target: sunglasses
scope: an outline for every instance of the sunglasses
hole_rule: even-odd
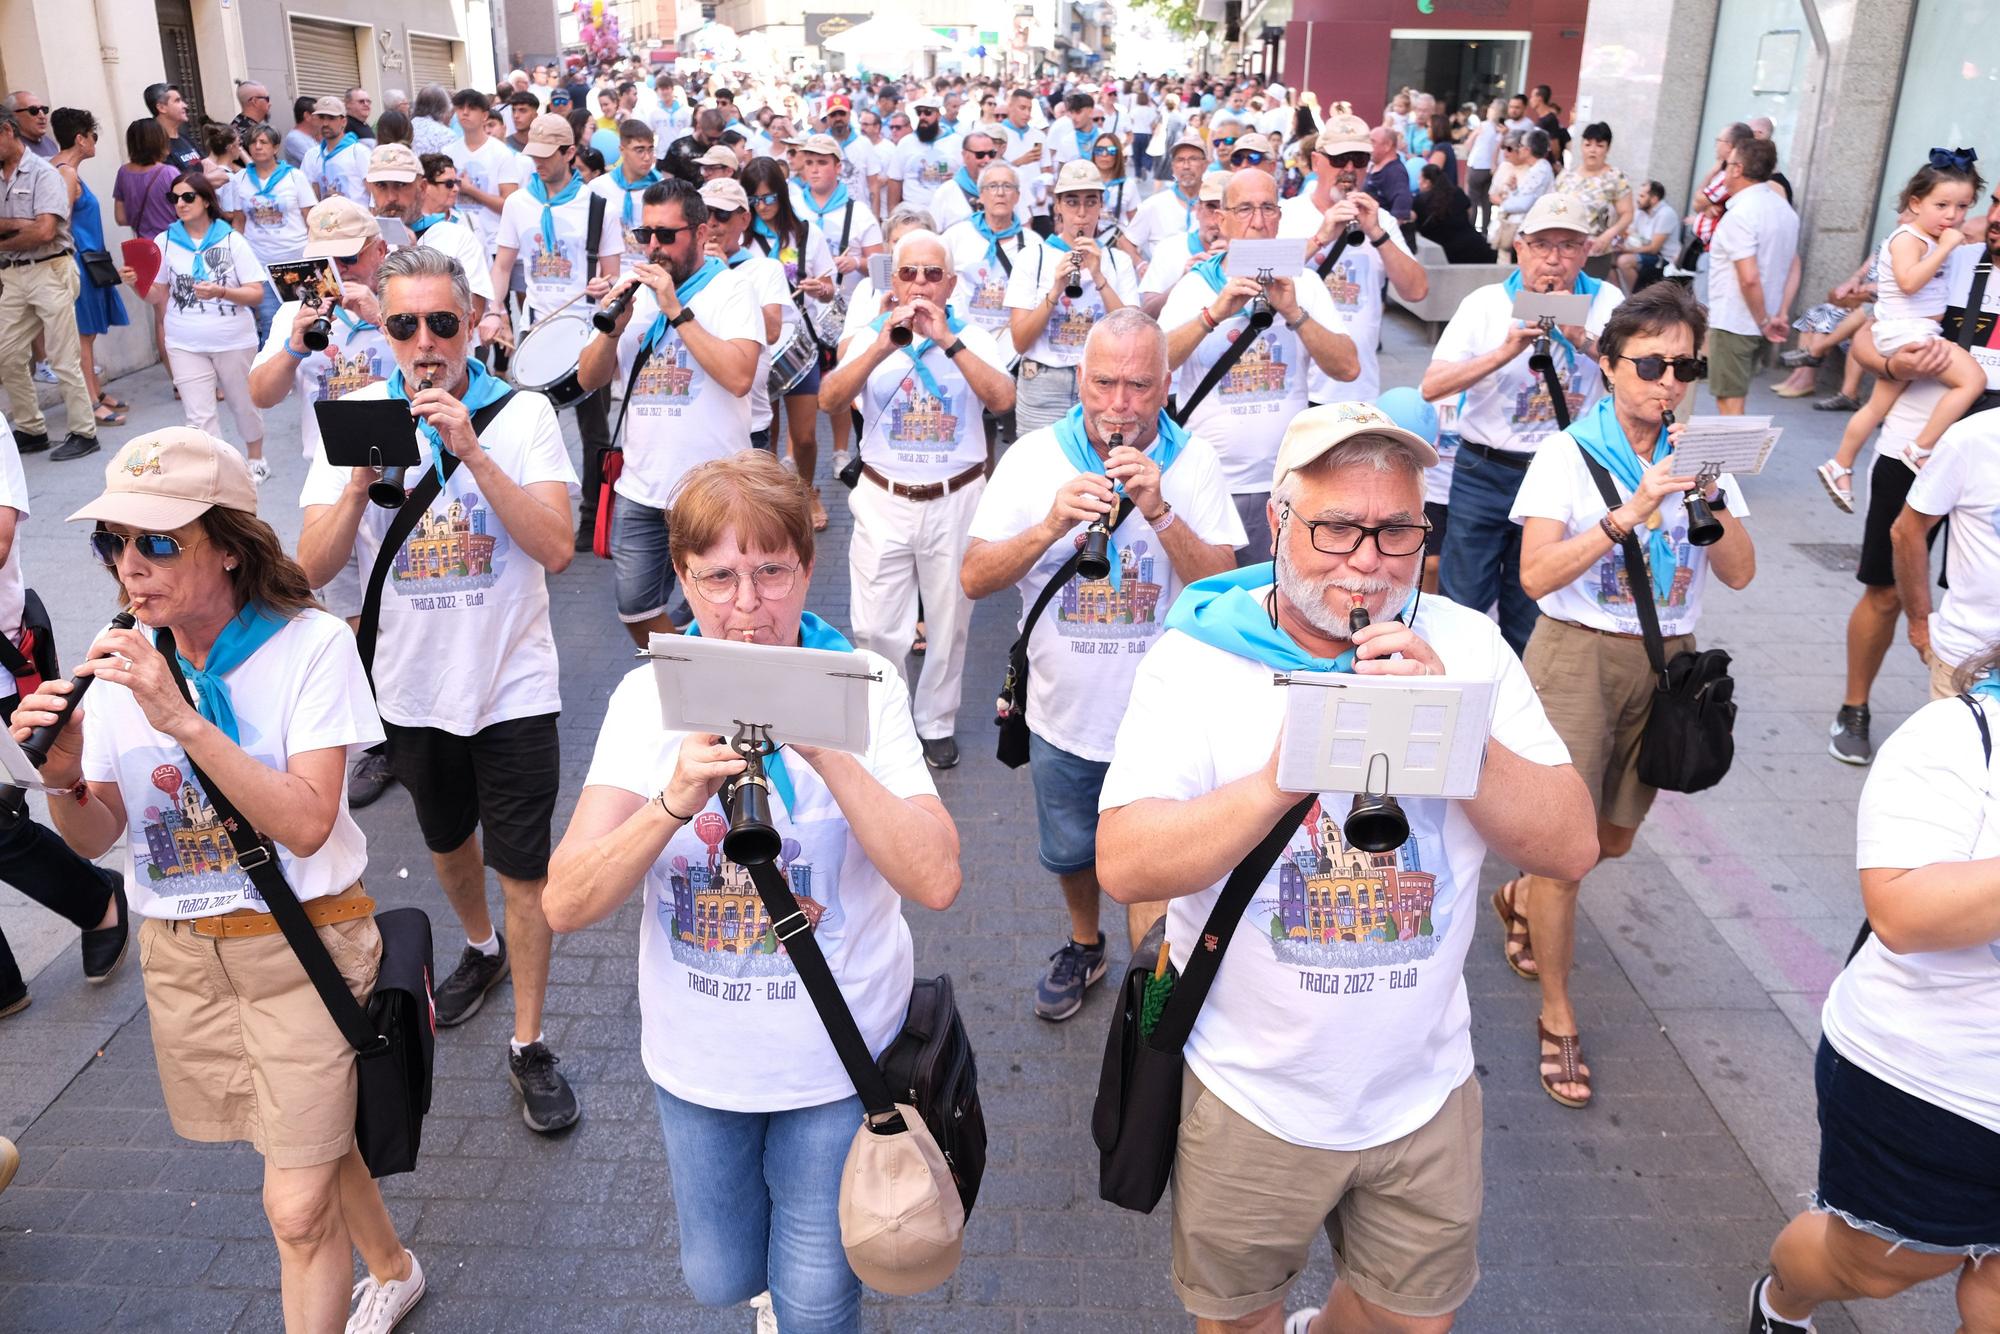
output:
[[[455,178],[441,179],[431,182],[435,187],[450,190],[455,190],[459,188],[460,184],[460,179]]]
[[[569,99],[558,97],[551,97],[550,104],[551,107],[565,107],[570,105]]]
[[[31,116],[43,116],[48,114],[50,109],[45,106],[27,106],[16,109],[16,114]]]
[[[174,203],[191,203],[197,201],[201,197],[198,193],[189,191],[172,191],[169,197]]]
[[[141,557],[151,563],[169,563],[178,559],[186,549],[178,539],[170,535],[153,533],[141,533],[130,538],[101,527],[91,532],[90,543],[93,553],[107,567],[115,566],[129,541]]]
[[[1246,150],[1232,155],[1230,160],[1232,165],[1236,166],[1253,165],[1260,165],[1267,160],[1268,155],[1260,151],[1252,150]]]
[[[774,192],[769,193],[749,195],[749,202],[756,207],[767,207],[776,205],[780,196]]]
[[[977,150],[967,150],[968,155],[976,161],[983,161],[990,160],[997,156],[997,150],[975,151]]]
[[[658,244],[668,246],[675,244],[682,232],[692,229],[684,225],[679,227],[638,226],[631,229],[633,237],[642,245]]]
[[[425,314],[403,313],[387,316],[383,321],[382,327],[389,336],[399,342],[407,341],[415,336],[420,321],[428,327],[433,335],[441,339],[451,339],[457,336],[461,327],[461,316],[455,311],[433,311]]]
[[[1321,154],[1335,167],[1364,167],[1368,164],[1369,158],[1367,153],[1351,152],[1337,155]]]
[[[1215,138],[1211,140],[1212,147],[1225,150],[1232,148],[1237,139],[1233,137],[1227,137],[1225,138]]]
[[[1101,146],[1093,149],[1092,157],[1115,158],[1118,154],[1118,149],[1114,146]]]
[[[920,266],[914,265],[904,265],[895,270],[895,278],[904,283],[913,283],[921,276],[924,281],[933,284],[942,282],[948,272],[944,267],[933,265]]]
[[[1105,118],[1102,116],[1095,116],[1093,119],[1093,123],[1100,125],[1104,123]]]
[[[1617,353],[1613,359],[1630,362],[1639,378],[1647,382],[1656,382],[1662,379],[1670,365],[1677,380],[1683,384],[1694,383],[1706,377],[1708,365],[1705,358],[1690,356],[1669,358],[1654,354],[1634,358]]]

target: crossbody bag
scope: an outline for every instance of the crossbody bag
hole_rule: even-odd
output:
[[[365,1005],[355,999],[284,875],[276,847],[249,822],[219,785],[188,755],[188,766],[224,827],[239,867],[254,884],[343,1038],[356,1053],[357,1090],[355,1136],[362,1158],[375,1178],[415,1169],[424,1117],[430,1110],[434,1053],[431,926],[427,915],[417,907],[392,909],[374,914],[383,945],[376,982]],[[170,629],[158,629],[154,641],[183,697],[193,703]]]

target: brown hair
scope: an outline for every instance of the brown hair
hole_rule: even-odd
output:
[[[255,514],[214,506],[203,513],[198,521],[207,537],[221,550],[239,562],[232,579],[245,604],[260,603],[287,619],[304,609],[319,606],[304,570],[286,551],[271,526]]]
[[[180,173],[170,185],[170,195],[175,187],[186,185],[203,200],[211,220],[218,220],[223,218],[217,192],[202,168],[190,168]]]
[[[1659,336],[1679,326],[1690,330],[1695,350],[1701,347],[1708,328],[1705,310],[1688,289],[1674,283],[1654,283],[1627,298],[1614,309],[1598,339],[1598,350],[1601,357],[1616,358],[1630,339],[1641,336]]]
[[[1960,692],[1968,692],[1988,673],[2000,670],[2000,640],[1988,645],[1986,649],[1960,666],[1952,676],[1952,685]]]
[[[788,548],[797,554],[802,566],[810,566],[814,558],[814,536],[811,520],[811,499],[804,482],[766,451],[750,448],[698,466],[684,475],[673,499],[667,521],[671,562],[685,573],[690,559],[734,533],[740,545],[779,552]]]

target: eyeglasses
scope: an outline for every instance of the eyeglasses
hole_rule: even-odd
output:
[[[749,202],[756,207],[765,207],[776,206],[780,196],[774,192],[750,195]]]
[[[1569,241],[1542,240],[1535,237],[1519,237],[1516,242],[1517,247],[1525,247],[1531,250],[1543,250],[1564,255],[1579,255],[1586,252],[1589,242],[1581,238]]]
[[[1364,538],[1372,538],[1380,554],[1386,557],[1402,557],[1416,554],[1423,549],[1425,538],[1431,527],[1430,523],[1369,526],[1340,521],[1319,521],[1300,519],[1308,531],[1309,541],[1314,550],[1326,555],[1348,555],[1356,551]],[[1288,503],[1281,514],[1281,520],[1292,517],[1293,513]]]
[[[172,191],[169,197],[175,203],[194,203],[202,197],[198,193],[190,191]]]
[[[1005,181],[994,181],[982,184],[980,188],[982,193],[990,192],[998,194],[1017,194],[1021,191],[1017,183]]]
[[[1230,161],[1233,166],[1260,165],[1267,160],[1268,155],[1260,151],[1252,150],[1246,150],[1232,154]]]
[[[461,327],[461,316],[455,311],[434,311],[420,315],[413,313],[401,313],[387,316],[382,323],[383,330],[392,338],[400,342],[408,341],[415,336],[420,321],[427,326],[433,335],[441,339],[451,339],[457,336]]]
[[[678,227],[638,226],[631,229],[633,237],[642,245],[656,244],[667,246],[675,244],[682,232],[692,230],[684,225]]]
[[[1226,211],[1241,220],[1247,221],[1259,217],[1277,218],[1281,216],[1281,207],[1274,203],[1254,203],[1228,207]]]
[[[789,594],[794,587],[800,567],[772,562],[759,565],[747,573],[724,567],[698,572],[690,570],[688,580],[708,603],[721,604],[733,601],[737,596],[740,580],[747,574],[758,596],[765,599],[779,599]]]
[[[1706,377],[1708,364],[1705,358],[1690,356],[1669,358],[1654,354],[1637,357],[1614,354],[1613,359],[1629,362],[1642,380],[1650,383],[1661,380],[1670,366],[1676,379],[1683,384],[1694,383]]]
[[[90,543],[93,553],[107,567],[114,567],[129,541],[141,557],[151,563],[170,563],[180,558],[185,552],[201,543],[194,541],[184,544],[178,539],[167,534],[141,533],[130,538],[100,527],[91,532]]]
[[[943,266],[933,265],[903,265],[896,269],[895,276],[898,280],[906,284],[915,282],[921,277],[925,282],[935,284],[943,281],[948,271]]]

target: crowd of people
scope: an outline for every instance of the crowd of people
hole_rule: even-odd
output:
[[[1123,904],[1132,956],[1180,969],[1217,944],[1207,917],[1231,873],[1280,840],[1187,1043],[1172,1213],[1174,1291],[1208,1331],[1446,1330],[1477,1282],[1482,1128],[1463,972],[1488,853],[1515,869],[1491,894],[1507,965],[1538,987],[1539,1087],[1566,1109],[1592,1105],[1588,1010],[1570,995],[1580,883],[1631,848],[1657,792],[1640,765],[1665,658],[1695,652],[1704,598],[1756,576],[1749,507],[1736,478],[1676,466],[1689,396],[1704,380],[1727,415],[1795,327],[1799,218],[1767,122],[1728,127],[1683,222],[1662,187],[1613,166],[1610,125],[1570,126],[1546,89],[1455,111],[1405,90],[1371,124],[1347,103],[1244,80],[649,76],[635,63],[513,72],[501,88],[301,96],[283,128],[263,84],[242,83],[233,122],[194,125],[180,90],[156,84],[125,134],[113,216],[155,252],[146,266],[109,259],[99,203],[77,174],[100,136],[94,117],[18,91],[0,112],[0,364],[14,447],[0,446],[0,661],[48,648],[13,535],[29,504],[20,454],[83,458],[128,417],[92,366],[92,342],[145,301],[186,423],[118,442],[101,496],[76,512],[136,622],[100,634],[79,674],[103,683],[72,713],[73,684],[23,661],[8,711],[16,739],[50,728],[51,828],[0,802],[0,876],[77,925],[92,981],[118,967],[135,917],[153,1038],[174,1130],[258,1148],[288,1330],[387,1334],[426,1288],[355,1143],[356,1061],[249,866],[273,858],[346,988],[367,997],[382,958],[357,810],[402,784],[463,941],[442,929],[435,1025],[460,1026],[510,977],[509,1081],[530,1132],[567,1132],[584,1108],[541,1027],[553,950],[638,897],[639,1054],[655,1086],[689,1289],[711,1306],[759,1299],[785,1334],[857,1329],[862,1281],[842,1255],[842,1155],[863,1103],[792,977],[786,933],[811,930],[872,1054],[896,1037],[913,994],[908,904],[948,911],[961,886],[958,832],[934,774],[954,768],[969,670],[979,709],[999,664],[967,662],[972,602],[1018,597],[1027,671],[1001,702],[1020,711],[1054,952],[1021,1001],[1052,1025],[1075,1017],[1113,959],[1102,904]],[[1749,1301],[1752,1334],[1809,1331],[1812,1308],[1955,1273],[1967,1330],[2000,1329],[2000,1067],[1984,1015],[2000,990],[1986,735],[2000,715],[2000,425],[2000,363],[1963,332],[1999,305],[2000,214],[1967,150],[1940,150],[1911,178],[1881,255],[1800,319],[1795,381],[1838,343],[1879,385],[1821,481],[1844,509],[1857,452],[1880,422],[1836,759],[1869,762],[1867,690],[1903,614],[1936,699],[1884,746],[1861,803],[1860,873],[1874,932],[1829,997],[1817,1069],[1824,1143],[1814,1205],[1783,1231]],[[550,583],[584,552],[613,563],[613,613],[640,647],[667,633],[858,652],[874,676],[866,753],[788,745],[771,758],[774,817],[805,925],[773,921],[719,846],[722,789],[747,769],[727,739],[664,729],[648,667],[616,687],[568,827],[557,831],[561,678]],[[1495,710],[1475,797],[1402,797],[1408,841],[1383,852],[1349,836],[1349,793],[1303,798],[1278,783],[1285,698],[1273,671],[1490,682]],[[1495,266],[1449,319],[1416,386],[1387,384],[1378,358],[1386,299],[1420,302],[1444,264]],[[405,404],[419,461],[397,479],[329,457],[330,404]],[[294,398],[307,465],[294,548],[272,530],[263,415]],[[848,626],[809,609],[828,504],[846,487]],[[1283,1296],[1324,1227],[1340,1271],[1322,1306],[1284,1317]],[[1232,249],[1286,240],[1303,256],[1291,277],[1231,271]],[[1516,319],[1522,292],[1581,296],[1577,324]],[[1927,542],[1953,516],[1950,588],[1933,613]],[[63,389],[60,445],[35,398],[37,357]],[[27,987],[0,940],[0,1019],[27,1005]],[[1108,553],[1102,574],[1077,573],[1093,529]],[[124,875],[91,864],[124,840]]]

